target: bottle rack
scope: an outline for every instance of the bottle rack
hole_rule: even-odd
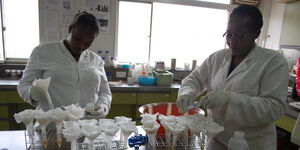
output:
[[[68,142],[63,138],[62,144],[60,149],[56,143],[56,132],[54,129],[51,129],[47,130],[47,136],[49,143],[47,148],[44,148],[42,144],[40,134],[42,133],[36,132],[35,133],[32,143],[30,140],[28,135],[26,131],[24,131],[25,136],[26,150],[70,150],[71,148],[70,142]],[[207,136],[202,133],[201,132],[200,136],[192,137],[190,134],[188,141],[188,143],[184,143],[184,141],[180,138],[177,139],[175,150],[206,150],[207,140]],[[172,148],[171,144],[167,145],[165,136],[163,135],[157,135],[155,144],[156,144],[155,149],[157,150],[161,150],[172,149]],[[88,145],[87,141],[82,138],[78,140],[77,141],[76,146],[76,150],[88,150]],[[94,146],[94,150],[107,150],[106,145],[104,141],[100,141],[96,139],[95,138]],[[111,145],[113,150],[125,150],[124,145],[121,144],[119,140],[116,140],[117,138],[113,140]],[[148,145],[144,145],[145,148],[142,150],[152,149],[149,142],[148,141]],[[131,148],[129,149],[133,149],[135,148]]]
[[[46,148],[44,148],[42,144],[41,133],[36,131],[35,132],[33,139],[33,141],[31,141],[29,136],[25,129],[24,133],[25,135],[25,140],[26,150],[69,150],[71,149],[71,145],[64,137],[63,139],[61,147],[59,148],[56,142],[56,130],[52,129],[48,129],[47,132],[48,143],[48,147]],[[79,138],[77,141],[76,146],[76,150],[88,150],[88,143],[83,139],[85,138]],[[106,145],[104,141],[100,141],[96,139],[95,138],[94,145],[94,150],[107,150]],[[113,140],[111,145],[113,150],[119,150],[122,145],[117,141]]]

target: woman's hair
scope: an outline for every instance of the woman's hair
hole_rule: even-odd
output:
[[[248,16],[251,20],[250,25],[253,30],[256,31],[261,29],[263,25],[263,21],[261,12],[260,11],[257,7],[249,5],[248,5],[242,4],[244,5],[240,5],[234,9],[230,15],[230,17],[234,15],[241,16]]]
[[[71,25],[70,24],[70,28],[72,26],[82,26],[92,29],[94,31],[98,34],[99,32],[100,26],[97,18],[93,15],[85,11],[79,11],[75,16],[73,21]]]

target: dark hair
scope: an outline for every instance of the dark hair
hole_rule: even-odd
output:
[[[250,24],[253,30],[256,31],[261,29],[263,25],[263,21],[261,12],[260,11],[257,7],[249,5],[243,4],[244,5],[240,5],[234,9],[230,15],[230,17],[234,15],[244,16],[248,16],[251,20]]]
[[[85,11],[79,11],[74,17],[74,19],[71,25],[70,24],[70,28],[72,26],[82,26],[87,27],[98,33],[99,33],[100,26],[98,21],[96,17],[93,15]]]

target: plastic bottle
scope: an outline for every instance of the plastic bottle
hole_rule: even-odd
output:
[[[116,60],[112,57],[111,59],[111,63],[112,67],[117,68],[117,64]]]
[[[107,67],[106,60],[106,58],[104,57],[102,57],[102,61],[103,60],[105,64],[104,63],[104,67]]]
[[[177,59],[173,58],[171,60],[171,70],[175,70],[176,68],[176,60]]]
[[[105,63],[107,67],[108,67],[112,66],[111,59],[110,54],[109,56],[109,51],[105,51],[105,56],[104,54],[105,59]]]
[[[234,137],[232,137],[229,141],[228,150],[249,150],[249,148],[247,142],[244,138],[244,132],[240,131],[235,131],[234,133]]]
[[[129,85],[133,85],[134,84],[133,73],[132,75],[133,71],[133,66],[130,66],[128,70],[127,81],[128,86]]]
[[[193,60],[192,63],[192,70],[196,69],[197,64],[197,60]]]
[[[296,75],[295,80],[296,87],[297,95],[300,96],[300,57],[298,57],[295,67],[295,71]]]

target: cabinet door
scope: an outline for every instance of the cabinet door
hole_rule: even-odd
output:
[[[123,116],[131,118],[134,120],[135,120],[136,112],[136,105],[126,104],[114,104],[110,106],[112,107],[111,108],[107,117],[106,118],[114,119],[114,117],[119,116]]]
[[[125,93],[117,92],[113,92],[112,95],[113,95],[112,100],[112,104],[136,104],[136,97],[137,97],[136,93]]]
[[[10,130],[9,123],[9,121],[1,120],[0,121],[0,130],[3,130],[1,131],[6,130],[4,131]]]
[[[17,91],[1,91],[0,94],[0,103],[25,103],[24,100],[21,99]]]
[[[140,104],[146,104],[160,102],[169,102],[170,100],[170,94],[169,92],[167,93],[137,93],[137,102],[138,106]]]
[[[8,107],[5,105],[1,106],[0,107],[0,119],[7,119],[8,117]]]
[[[288,3],[285,6],[284,16],[281,33],[280,39],[280,43],[281,47],[288,46],[295,46],[300,47],[300,29],[299,31],[300,23],[300,1],[296,1],[298,2]]]

